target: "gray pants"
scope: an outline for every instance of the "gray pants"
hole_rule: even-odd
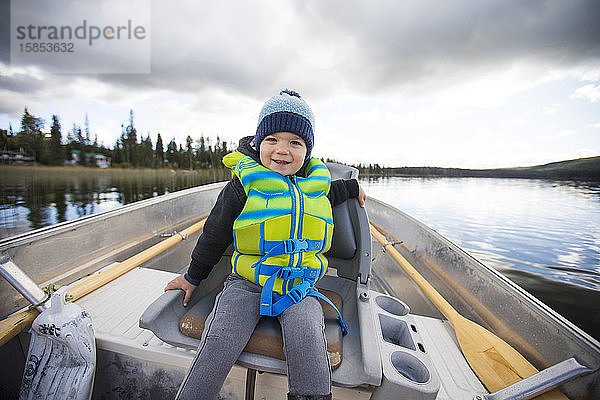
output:
[[[176,399],[215,399],[219,392],[230,370],[243,350],[260,318],[259,309],[261,287],[241,277],[231,275],[225,280],[224,288],[216,297],[213,309],[207,318],[197,353],[177,395]],[[300,302],[289,307],[277,317],[281,325],[287,366],[289,393],[297,395],[328,395],[331,391],[331,371],[327,355],[322,306],[317,299],[312,296],[308,296]]]

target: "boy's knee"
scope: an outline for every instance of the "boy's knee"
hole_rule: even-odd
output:
[[[324,329],[324,323],[323,312],[319,301],[314,298],[310,298],[306,297],[303,301],[292,306],[285,310],[280,319],[280,322],[291,328],[288,330],[300,330],[304,336],[310,330],[318,334]]]

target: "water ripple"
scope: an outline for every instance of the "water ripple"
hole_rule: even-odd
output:
[[[600,339],[600,321],[596,321],[600,305],[600,184],[535,180],[468,178],[403,178],[398,177],[373,180],[362,180],[361,184],[369,195],[387,202],[423,222],[465,249],[483,263],[498,270],[595,336]]]

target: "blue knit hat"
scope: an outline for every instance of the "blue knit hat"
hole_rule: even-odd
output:
[[[305,141],[307,148],[306,158],[310,157],[314,142],[314,135],[313,131],[314,123],[314,116],[312,111],[307,103],[297,92],[286,89],[269,99],[264,105],[259,115],[257,130],[254,140],[255,147],[259,150],[262,140],[269,135],[278,132],[290,132],[299,136]]]

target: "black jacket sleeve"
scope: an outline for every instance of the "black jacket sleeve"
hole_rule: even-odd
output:
[[[187,278],[192,283],[196,284],[207,277],[215,264],[217,264],[224,252],[233,240],[233,224],[235,220],[241,212],[246,201],[246,195],[241,184],[237,178],[233,178],[226,185],[220,193],[205,223],[203,231],[196,244],[191,256],[192,260],[188,269]]]
[[[342,179],[338,179],[331,182],[331,186],[330,191],[328,195],[332,207],[337,205],[345,201],[350,198],[357,198],[359,193],[359,185],[357,179],[350,179],[346,180]]]

